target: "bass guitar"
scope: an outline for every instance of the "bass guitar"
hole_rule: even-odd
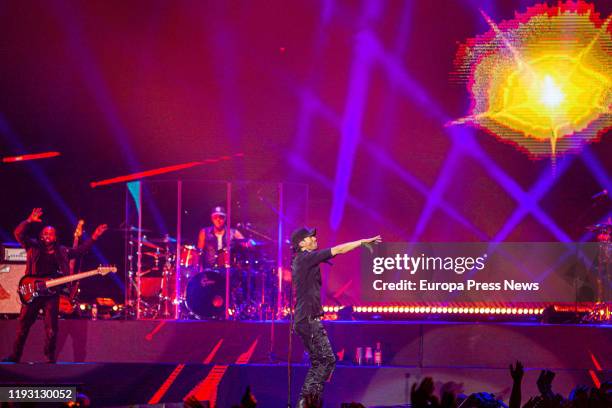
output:
[[[22,304],[30,304],[35,298],[45,296],[53,296],[56,292],[52,288],[71,282],[97,275],[105,275],[109,273],[116,273],[118,269],[114,266],[99,266],[98,268],[88,271],[72,275],[57,278],[47,277],[39,277],[27,275],[21,278],[18,288],[18,294]]]

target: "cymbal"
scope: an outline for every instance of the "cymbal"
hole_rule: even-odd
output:
[[[155,252],[147,252],[143,251],[142,254],[143,256],[147,256],[151,257],[155,259],[167,257],[165,256],[168,255],[162,252],[159,253]]]
[[[151,243],[165,244],[168,243],[175,243],[178,241],[174,238],[169,236],[165,236],[160,238],[154,238],[146,237],[142,240],[145,240]]]
[[[145,240],[143,240],[142,243],[142,245],[148,248],[154,249],[157,250],[162,251],[166,250],[164,248],[154,244]]]
[[[136,276],[140,277],[144,276],[148,274],[154,270],[153,268],[149,268],[149,269],[144,270],[138,275]]]
[[[591,225],[586,227],[587,230],[592,231],[599,231],[608,229],[612,229],[612,223],[608,222],[604,223],[600,223]]]
[[[268,245],[271,243],[267,241],[259,241],[252,239],[248,239],[244,238],[246,239],[232,239],[232,243],[239,244],[248,243],[252,245],[253,246],[259,246]]]
[[[142,232],[152,232],[152,230],[143,228],[139,229],[138,227],[134,226],[126,226],[122,227],[110,229],[111,231],[124,232],[135,232],[133,233]]]

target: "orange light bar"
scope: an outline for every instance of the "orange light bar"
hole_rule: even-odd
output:
[[[231,160],[232,158],[239,157],[243,157],[244,153],[238,153],[230,156],[223,156],[213,159],[208,159],[201,161],[190,162],[177,165],[163,167],[159,168],[112,178],[90,183],[91,188],[95,188],[101,186],[125,182],[132,181],[144,178],[176,171],[201,165],[214,163]]]
[[[35,154],[28,154],[16,156],[3,157],[1,162],[7,163],[11,163],[25,161],[42,159],[60,156],[60,152],[53,151],[51,152],[47,152]]]

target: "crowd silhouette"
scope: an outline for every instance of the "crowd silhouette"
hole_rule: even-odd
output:
[[[539,395],[530,396],[524,401],[522,390],[522,384],[525,371],[522,363],[518,361],[508,367],[512,385],[508,405],[500,397],[488,392],[478,392],[467,395],[461,392],[461,385],[454,382],[443,383],[437,395],[433,378],[429,377],[424,378],[420,383],[415,382],[411,388],[409,407],[414,408],[575,408],[612,408],[612,382],[603,382],[599,387],[577,386],[565,397],[553,391],[553,382],[556,374],[549,370],[542,370],[536,382]],[[257,400],[248,386],[240,402],[232,408],[257,408]],[[319,399],[307,398],[306,408],[323,408],[323,401]],[[207,407],[193,398],[185,401],[185,406],[189,408]],[[363,404],[355,402],[343,403],[340,408],[366,408]]]

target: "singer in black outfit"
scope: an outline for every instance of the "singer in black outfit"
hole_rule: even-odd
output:
[[[320,264],[327,261],[336,255],[351,251],[362,245],[381,242],[381,236],[346,243],[330,248],[318,250],[316,230],[304,227],[294,231],[291,236],[291,245],[295,254],[292,264],[292,280],[296,295],[296,300],[294,320],[294,328],[300,337],[309,355],[311,365],[301,391],[298,404],[299,408],[306,407],[306,400],[316,405],[321,404],[324,382],[329,379],[336,363],[336,358],[325,329],[321,322],[323,311],[321,304],[321,277]]]

